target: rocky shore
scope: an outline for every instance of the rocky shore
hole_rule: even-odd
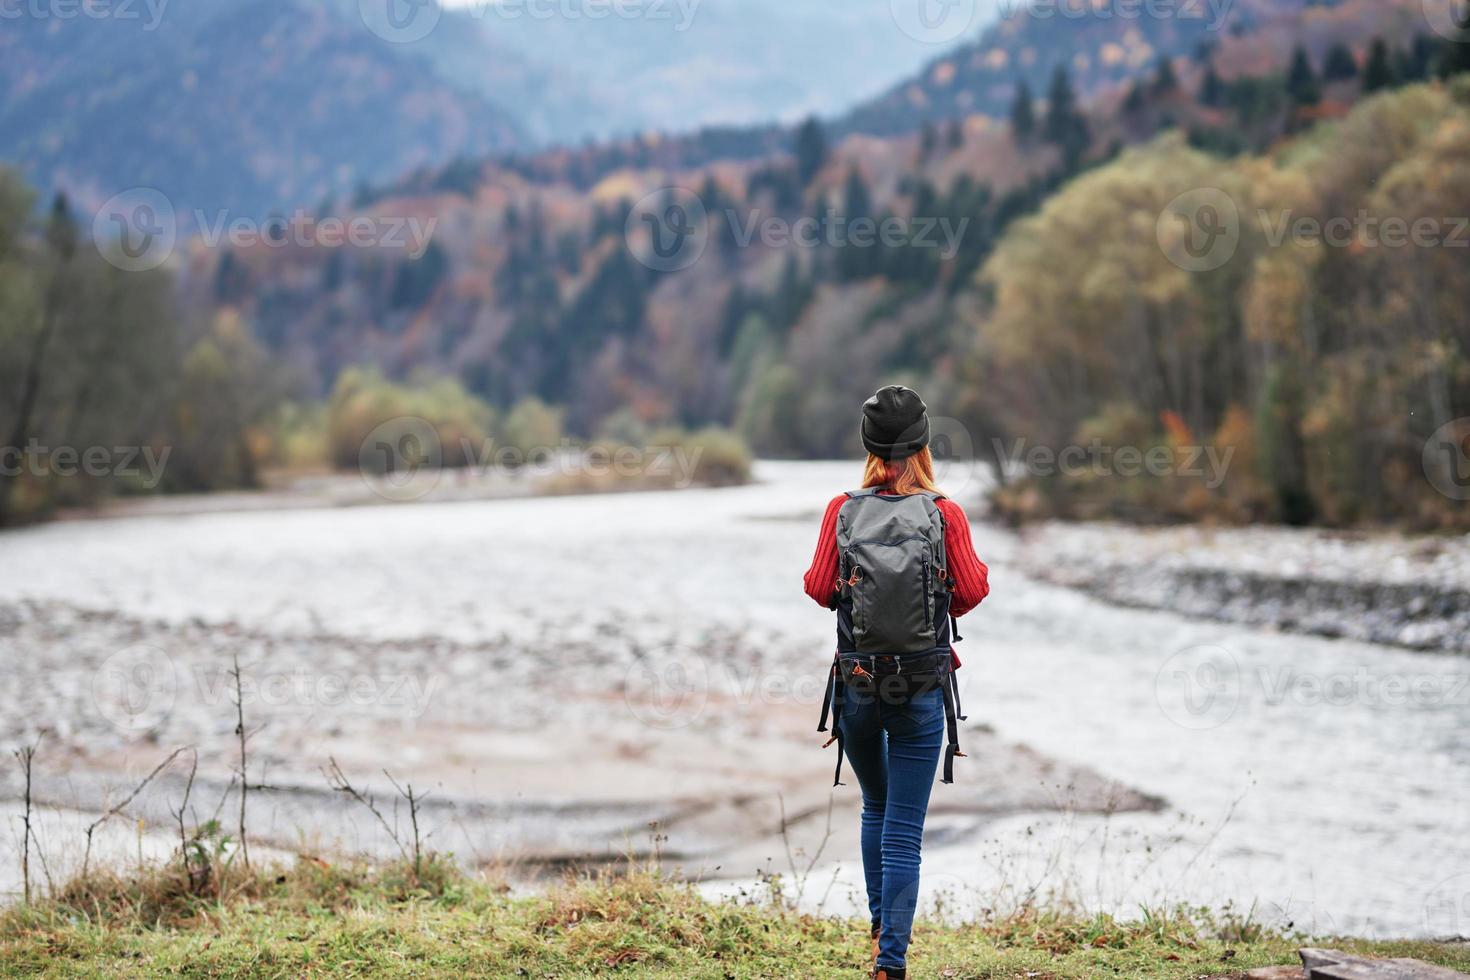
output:
[[[429,794],[419,818],[435,844],[473,866],[519,866],[527,877],[569,864],[615,862],[652,851],[702,877],[747,876],[782,860],[787,846],[816,851],[827,832],[829,809],[857,806],[855,784],[830,792],[833,749],[822,752],[814,724],[823,666],[739,635],[707,635],[699,646],[635,641],[614,622],[600,623],[592,636],[555,635],[530,644],[504,637],[482,645],[442,639],[371,641],[327,633],[273,634],[231,623],[167,622],[54,602],[0,602],[0,660],[12,666],[0,687],[0,740],[8,749],[43,733],[33,792],[46,826],[67,840],[43,840],[58,874],[64,858],[81,856],[80,827],[119,802],[177,746],[197,748],[198,768],[191,791],[196,820],[216,814],[229,831],[239,818],[234,662],[240,665],[252,784],[249,823],[252,846],[284,853],[394,855],[394,843],[366,810],[332,791],[323,769],[332,758],[405,827],[408,817],[387,776]],[[970,756],[962,780],[935,799],[936,833],[960,833],[1001,817],[1030,812],[1155,810],[1162,801],[1001,739],[984,725],[970,725],[964,735]],[[158,776],[113,825],[113,853],[166,849],[193,755],[186,755]],[[0,773],[0,810],[16,815],[22,790],[19,770],[11,765]],[[845,833],[827,855],[855,857],[855,834]],[[16,868],[0,867],[0,891],[13,889]]]
[[[1128,527],[1119,525],[1046,523],[1023,531],[1016,553],[1017,564],[1030,575],[1050,583],[1080,589],[1116,605],[1172,611],[1187,616],[1448,653],[1470,653],[1470,537],[1416,537],[1385,533],[1348,533],[1280,528]]]

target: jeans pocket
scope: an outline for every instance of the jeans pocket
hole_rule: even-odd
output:
[[[918,734],[943,725],[944,711],[944,704],[942,692],[937,688],[912,697],[899,713],[890,721],[890,729],[900,734]]]

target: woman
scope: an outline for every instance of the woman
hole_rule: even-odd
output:
[[[952,671],[960,665],[951,645],[953,619],[976,607],[988,593],[988,567],[975,556],[965,513],[935,488],[926,406],[916,393],[898,385],[880,389],[863,407],[862,440],[869,453],[862,490],[837,496],[827,505],[815,554],[803,584],[811,599],[838,612],[838,649],[827,694],[835,715],[833,740],[839,741],[838,772],[845,753],[862,791],[861,847],[874,941],[874,978],[902,980],[917,898],[923,824],[946,727],[951,741],[945,761],[945,782],[958,749],[955,720],[958,699]],[[827,706],[819,730],[825,730]]]

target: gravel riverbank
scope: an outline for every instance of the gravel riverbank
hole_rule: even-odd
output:
[[[375,641],[327,633],[271,633],[233,623],[167,622],[53,602],[0,602],[0,661],[12,665],[1,686],[0,742],[14,746],[44,730],[35,772],[35,798],[58,835],[44,841],[58,870],[81,853],[83,819],[114,806],[177,746],[194,746],[200,760],[191,795],[199,819],[218,811],[231,830],[238,817],[234,663],[239,661],[253,784],[249,827],[253,843],[286,853],[394,855],[393,842],[366,810],[333,792],[322,769],[334,758],[354,782],[375,792],[384,811],[395,810],[387,773],[429,795],[420,819],[436,846],[475,866],[521,866],[526,876],[567,864],[617,862],[652,850],[703,878],[753,874],[783,859],[787,839],[815,850],[826,829],[834,748],[823,753],[814,726],[822,664],[795,662],[738,634],[708,634],[702,646],[641,644],[614,622],[599,623],[594,638],[558,635],[550,622],[536,644],[505,638],[478,644],[435,638]],[[1019,813],[1153,811],[1163,802],[1001,739],[983,725],[971,725],[964,736],[974,762],[935,805],[938,832],[946,819],[968,826]],[[162,829],[163,848],[189,773],[187,754],[152,782],[111,828],[124,838],[107,852],[128,855],[133,832]],[[808,677],[811,690],[778,697],[755,695],[739,678]],[[0,811],[17,815],[21,775],[13,765],[0,772]],[[855,805],[856,788],[838,789],[835,806]],[[0,890],[15,887],[9,862],[0,871]]]
[[[1171,611],[1186,616],[1447,653],[1470,653],[1470,536],[1432,537],[1277,528],[1132,527],[1119,525],[1046,523],[1023,531],[1017,553],[1018,566],[1039,580],[1080,589],[1114,604]]]

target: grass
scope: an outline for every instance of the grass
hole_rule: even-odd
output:
[[[158,868],[124,877],[103,872],[64,886],[50,899],[0,912],[0,973],[6,976],[134,976],[245,977],[353,976],[566,978],[604,976],[688,978],[851,978],[867,975],[868,942],[861,922],[796,914],[770,905],[707,901],[692,888],[646,870],[569,880],[535,897],[510,897],[502,886],[465,877],[444,861],[430,860],[419,876],[403,865],[372,869],[303,861],[291,869],[228,871],[202,884],[176,868]],[[1239,922],[1221,922],[1180,910],[1123,922],[1104,916],[1084,917],[1030,910],[961,927],[919,924],[911,949],[910,976],[925,978],[1190,978],[1233,975],[1255,966],[1295,963],[1297,942]],[[1330,944],[1367,955],[1412,956],[1460,969],[1470,968],[1470,950],[1424,942],[1377,943],[1335,939]]]

